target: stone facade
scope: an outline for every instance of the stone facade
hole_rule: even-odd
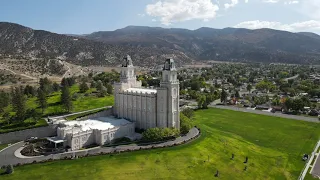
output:
[[[124,119],[118,119],[111,117],[100,117],[98,118],[90,119],[82,121],[70,121],[62,123],[61,126],[57,130],[57,139],[60,139],[64,141],[64,146],[69,146],[72,150],[76,150],[86,146],[94,144],[101,145],[107,144],[118,138],[126,137],[133,137],[135,132],[134,130],[135,126],[133,122],[130,122]]]
[[[129,120],[135,122],[136,128],[143,129],[158,127],[171,127],[178,128],[180,127],[179,104],[179,82],[177,79],[177,72],[174,61],[168,58],[165,62],[162,73],[162,77],[160,87],[156,89],[152,89],[142,88],[141,82],[136,80],[134,69],[130,55],[124,58],[121,70],[120,82],[114,84],[114,95],[115,99],[114,106],[114,115],[119,118],[124,118]]]

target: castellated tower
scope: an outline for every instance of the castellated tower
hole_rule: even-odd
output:
[[[177,78],[177,72],[174,61],[173,59],[167,59],[165,62],[162,73],[162,78],[160,84],[160,88],[157,88],[157,123],[158,127],[169,127],[180,128],[180,124],[179,103],[179,82]]]
[[[114,84],[114,115],[119,116],[120,112],[120,93],[130,88],[141,88],[142,84],[141,81],[137,81],[136,79],[135,70],[132,61],[131,57],[128,54],[127,56],[123,58],[123,61],[121,66],[120,77],[120,82]]]
[[[121,68],[120,82],[114,84],[114,115],[119,118],[123,118],[131,121],[135,123],[135,127],[139,129],[145,129],[157,127],[163,128],[167,127],[180,128],[179,103],[179,82],[177,79],[177,72],[174,61],[171,59],[166,60],[163,68],[161,81],[160,83],[160,87],[155,89],[142,87],[141,82],[136,80],[136,76],[134,71],[134,67],[130,56],[126,56],[123,60]]]

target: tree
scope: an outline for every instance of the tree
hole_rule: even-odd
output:
[[[113,86],[112,85],[108,83],[106,89],[107,87],[107,93],[111,95],[113,92]]]
[[[97,82],[96,87],[97,91],[100,91],[104,89],[104,88],[103,84],[101,80],[100,80],[98,81]]]
[[[56,92],[60,90],[60,85],[58,83],[54,82],[52,86],[54,92]]]
[[[210,105],[215,99],[214,95],[213,94],[209,94],[209,93],[205,95],[205,102],[202,107],[203,108],[205,109],[209,107],[207,106]]]
[[[4,114],[2,116],[4,121],[8,123],[9,125],[10,123],[10,113],[8,112],[4,112]]]
[[[187,134],[192,127],[192,125],[191,120],[182,113],[180,113],[180,132],[183,134]]]
[[[223,89],[221,93],[220,98],[221,102],[226,103],[227,99],[228,93]]]
[[[89,88],[86,82],[84,81],[83,80],[79,87],[80,93],[85,93],[88,89],[89,91]]]
[[[250,84],[248,84],[246,88],[248,91],[250,93],[252,89],[252,85]]]
[[[92,88],[96,88],[97,87],[97,83],[94,81],[92,81],[90,87]]]
[[[23,88],[21,87],[15,87],[15,88],[11,90],[12,98],[12,103],[13,109],[16,113],[16,118],[17,116],[18,121],[23,121],[25,119],[26,107],[26,98],[23,93]]]
[[[196,80],[192,80],[191,85],[191,89],[197,91],[199,91],[201,87],[201,81]]]
[[[38,91],[37,96],[37,100],[38,104],[40,107],[42,111],[41,111],[42,113],[42,115],[47,107],[47,97],[45,93],[42,89],[39,88]]]
[[[3,92],[5,91],[0,91],[0,113],[4,111],[4,108],[8,106],[10,101],[10,98],[9,93]]]
[[[240,98],[240,96],[239,91],[236,90],[235,94],[235,98]]]
[[[51,81],[46,77],[44,78],[40,78],[39,83],[40,87],[39,88],[47,95],[52,92],[52,90]]]
[[[31,96],[31,97],[35,95],[35,91],[33,87],[29,85],[26,85],[25,89],[24,90],[24,94],[27,96]]]
[[[205,105],[206,100],[206,96],[202,94],[201,94],[199,95],[198,95],[197,99],[198,107],[199,109],[203,108],[204,103]]]
[[[65,87],[68,86],[69,86],[69,84],[66,78],[63,78],[61,81],[61,86]]]
[[[186,108],[182,110],[181,113],[188,118],[191,119],[194,117],[194,113],[193,109],[189,108]]]
[[[61,101],[62,107],[68,112],[70,112],[72,108],[72,100],[68,86],[63,86],[62,88]]]

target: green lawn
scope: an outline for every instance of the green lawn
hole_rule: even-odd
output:
[[[8,144],[0,144],[0,150],[4,149],[4,148],[8,147]]]
[[[113,100],[114,102],[113,96],[98,97],[94,94],[91,93],[95,91],[94,87],[90,89],[85,93],[79,93],[79,85],[75,85],[70,88],[70,92],[73,98],[73,107],[72,112],[76,112],[88,110],[113,105]],[[43,126],[47,125],[46,121],[42,119],[32,126],[29,121],[34,121],[30,118],[25,120],[24,123],[7,125],[2,119],[2,114],[0,114],[0,125],[2,125],[0,129],[0,133],[5,133],[20,130],[37,127]],[[44,112],[43,117],[45,117],[53,115],[57,115],[65,113],[60,104],[60,100],[61,92],[54,92],[48,96],[48,106]],[[39,113],[41,110],[37,104],[37,97],[27,98],[26,107],[29,109],[36,109]],[[9,111],[11,115],[16,114],[12,110],[12,106],[8,106],[5,111]]]
[[[196,112],[195,123],[202,129],[202,136],[198,139],[189,144],[170,148],[131,152],[113,155],[107,155],[90,157],[74,160],[64,160],[41,164],[27,165],[15,168],[14,174],[10,175],[5,175],[0,178],[4,180],[27,179],[42,179],[46,180],[53,179],[92,179],[90,180],[100,179],[232,179],[277,179],[281,180],[286,179],[297,179],[304,165],[301,159],[303,153],[310,153],[319,137],[320,133],[318,124],[261,115],[217,109],[211,109],[207,110],[201,110]],[[245,166],[244,161],[246,156],[250,157],[247,171],[243,170]],[[219,178],[213,177],[218,168],[220,174]],[[230,161],[231,153],[235,153],[235,159]]]

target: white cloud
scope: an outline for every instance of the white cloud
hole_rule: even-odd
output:
[[[144,14],[138,14],[139,17],[144,17],[146,15]]]
[[[148,4],[146,8],[146,13],[151,16],[160,18],[161,23],[165,25],[169,25],[174,22],[182,21],[186,21],[190,20],[199,19],[206,21],[207,21],[216,17],[216,13],[219,9],[219,7],[210,0],[163,0],[152,4]]]
[[[298,22],[290,24],[283,24],[279,22],[271,21],[262,21],[257,20],[253,21],[248,21],[242,22],[238,24],[235,26],[233,27],[242,28],[254,29],[267,28],[276,29],[280,30],[291,31],[295,32],[300,31],[310,30],[319,29],[320,31],[320,21],[312,20],[300,22]]]
[[[245,0],[245,3],[248,3],[249,1],[250,0]]]
[[[297,0],[262,0],[262,2],[266,3],[270,3],[274,4],[277,3],[282,2],[286,5],[297,4],[300,2]]]
[[[280,1],[278,0],[264,0],[261,2],[270,3],[278,3]]]
[[[294,1],[288,1],[284,2],[285,5],[298,4],[300,2],[296,0],[292,0]]]
[[[231,3],[225,3],[224,5],[225,9],[229,9],[229,8],[233,7],[239,3],[238,0],[231,0]]]

